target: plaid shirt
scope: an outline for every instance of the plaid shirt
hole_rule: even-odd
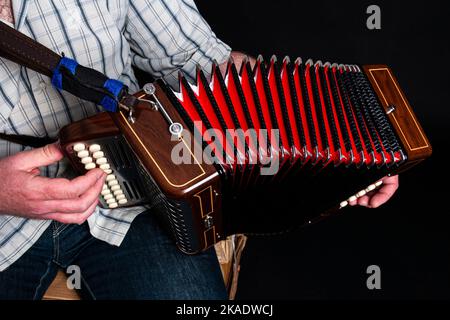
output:
[[[156,78],[163,78],[171,84],[175,85],[177,71],[181,69],[190,77],[194,77],[197,63],[210,71],[212,61],[223,62],[229,57],[230,48],[217,38],[200,14],[192,0],[13,0],[15,28],[58,53],[64,52],[66,56],[73,58],[83,65],[99,70],[111,78],[119,79],[129,86],[131,93],[139,88],[132,69],[132,64],[148,72]],[[82,100],[64,92],[59,92],[52,87],[48,78],[0,57],[0,130],[5,133],[56,137],[60,127],[94,114],[100,110],[98,106]],[[0,272],[8,267],[33,245],[50,224],[49,220],[34,220],[11,216],[6,213],[0,213]],[[120,245],[134,218],[143,211],[143,207],[109,210],[97,208],[88,221],[92,235],[113,245]],[[70,170],[64,161],[45,168],[43,174],[51,177],[67,175]],[[25,150],[23,146],[0,140],[0,158]]]

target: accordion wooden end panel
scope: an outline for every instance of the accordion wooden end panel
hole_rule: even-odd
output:
[[[379,100],[383,106],[389,119],[404,147],[407,157],[411,161],[419,161],[431,156],[432,150],[431,145],[426,136],[407,99],[391,69],[384,65],[368,65],[363,67],[368,79],[371,83],[374,90],[377,93]]]
[[[201,251],[232,234],[276,234],[320,219],[345,207],[350,202],[380,187],[383,176],[404,171],[431,155],[431,146],[391,70],[383,65],[358,66],[285,59],[279,61],[274,57],[267,62],[259,57],[255,66],[246,61],[239,71],[231,60],[224,76],[216,65],[209,78],[198,68],[195,84],[180,75],[180,87],[176,92],[160,80],[144,86],[142,90],[133,95],[135,104],[116,113],[103,113],[67,126],[60,131],[60,143],[72,164],[80,173],[99,167],[108,174],[100,200],[102,207],[112,209],[151,203],[183,252],[191,254]],[[276,162],[275,170],[268,173],[264,169]],[[229,131],[245,133],[229,137]],[[260,131],[267,135],[246,134]]]

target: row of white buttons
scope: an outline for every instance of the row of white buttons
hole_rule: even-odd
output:
[[[78,143],[73,146],[74,151],[80,159],[81,163],[85,165],[85,170],[90,170],[98,167],[108,174],[105,183],[101,192],[102,197],[108,205],[109,208],[116,208],[120,205],[123,205],[127,203],[126,197],[117,180],[115,175],[113,174],[107,159],[101,149],[100,145],[96,144],[90,145],[88,149],[84,143]]]
[[[346,207],[350,202],[355,201],[359,198],[381,186],[382,183],[384,183],[380,180],[375,183],[370,185],[365,189],[360,191],[354,195],[350,197],[346,200],[341,202],[340,204],[340,208]]]

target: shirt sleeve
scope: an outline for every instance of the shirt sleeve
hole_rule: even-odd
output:
[[[215,34],[199,12],[193,0],[130,0],[127,20],[124,32],[131,48],[132,63],[137,67],[149,73],[156,78],[163,78],[172,86],[177,87],[177,78],[178,70],[182,70],[189,80],[195,79],[196,66],[200,65],[206,74],[210,73],[214,61],[220,64],[227,60],[231,51],[230,47],[217,38]]]

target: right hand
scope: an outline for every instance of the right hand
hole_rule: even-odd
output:
[[[62,159],[64,155],[55,143],[39,148],[22,152],[6,158],[0,159],[0,214],[13,215],[33,219],[49,219],[58,221],[62,223],[74,223],[81,224],[94,212],[106,175],[101,169],[94,169],[89,171],[84,175],[71,180],[60,178],[49,178],[40,176],[39,167],[50,165]]]

